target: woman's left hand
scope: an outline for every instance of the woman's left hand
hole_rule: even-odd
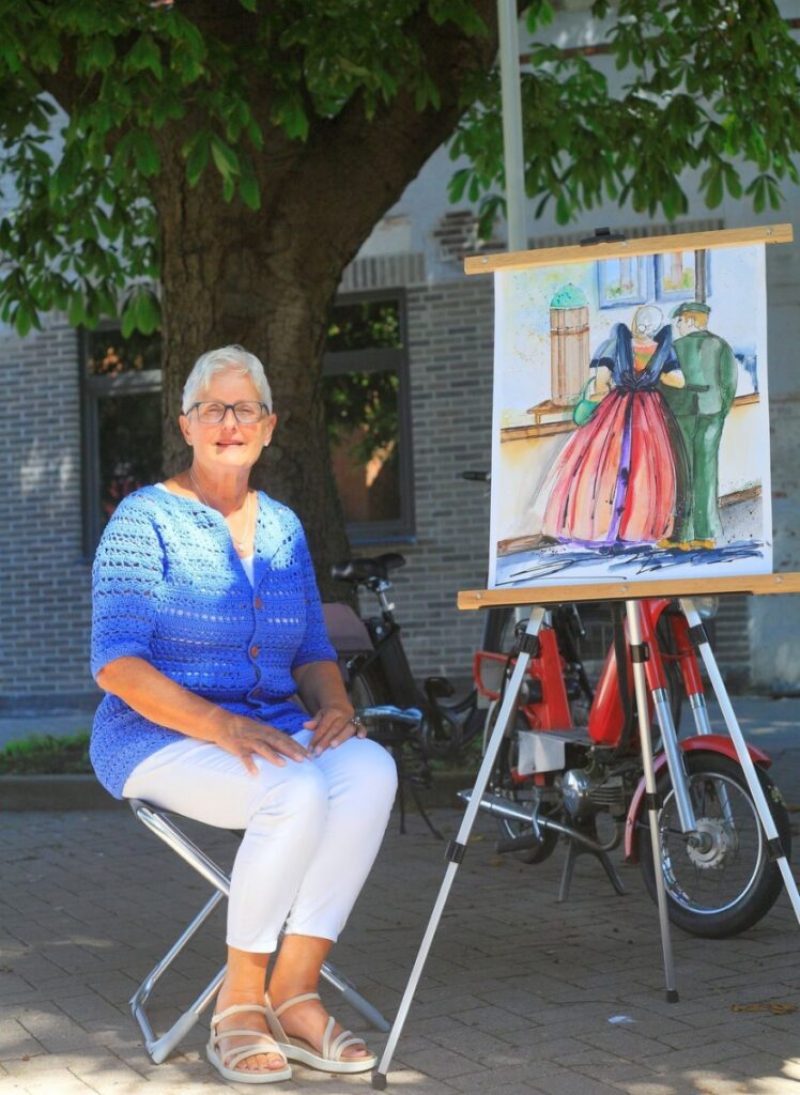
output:
[[[353,736],[366,737],[366,728],[354,719],[354,710],[351,706],[327,705],[320,708],[316,715],[304,724],[305,728],[313,731],[313,736],[308,748],[313,755],[318,755],[328,748],[335,748]]]

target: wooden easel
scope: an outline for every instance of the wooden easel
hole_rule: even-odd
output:
[[[595,580],[579,583],[465,591],[458,594],[458,608],[470,610],[495,606],[532,606],[521,649],[500,706],[498,717],[456,838],[450,842],[447,851],[448,865],[382,1058],[372,1079],[374,1089],[385,1089],[388,1069],[457,870],[462,859],[505,733],[512,724],[521,687],[548,604],[608,600],[625,601],[633,670],[656,885],[667,1000],[677,1000],[658,826],[658,806],[644,660],[647,655],[642,639],[638,600],[655,597],[678,598],[693,640],[702,657],[767,840],[770,857],[777,861],[798,922],[800,924],[800,897],[768,805],[692,597],[743,591],[759,595],[800,592],[800,573],[780,574],[646,580]],[[464,268],[467,275],[574,264],[682,251],[742,247],[750,245],[792,242],[792,225],[784,225],[606,241],[600,235],[587,239],[581,245],[467,257]],[[515,436],[564,430],[561,423],[542,423],[537,420],[532,426],[514,426]],[[686,779],[677,780],[676,745],[665,750],[677,801]]]
[[[674,972],[666,893],[664,887],[658,827],[658,811],[647,688],[641,646],[638,600],[656,595],[678,598],[702,657],[773,856],[778,863],[796,918],[800,925],[800,895],[776,831],[776,827],[740,727],[693,601],[692,596],[737,592],[758,595],[800,592],[800,573],[790,573],[690,580],[594,583],[586,586],[553,586],[540,589],[466,590],[458,594],[458,608],[472,610],[493,606],[529,606],[534,599],[521,650],[501,704],[500,710],[457,835],[447,847],[448,865],[385,1048],[371,1085],[380,1091],[386,1087],[388,1070],[459,866],[463,857],[507,728],[512,725],[521,686],[545,615],[545,606],[557,603],[619,599],[625,601],[633,664],[636,699],[654,864],[658,864],[655,875],[667,1001],[678,1001]]]
[[[709,248],[740,247],[761,242],[770,244],[792,242],[793,234],[791,224],[774,225],[679,234],[657,237],[644,237],[603,242],[601,237],[594,237],[581,244],[538,249],[531,251],[506,252],[466,257],[464,261],[465,274],[472,275],[504,270],[520,270],[536,265],[544,266],[553,264],[578,263],[607,259]]]

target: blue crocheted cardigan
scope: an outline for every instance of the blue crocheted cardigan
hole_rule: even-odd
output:
[[[146,487],[126,497],[114,513],[102,537],[93,565],[93,616],[91,668],[95,676],[105,664],[124,656],[143,657],[172,680],[230,711],[266,721],[288,733],[296,733],[308,717],[291,698],[297,689],[291,671],[311,661],[336,660],[326,632],[314,573],[302,527],[294,512],[259,492],[255,539],[254,582],[252,586],[237,556],[220,512],[157,487]],[[117,799],[135,766],[164,746],[181,739],[182,735],[147,720],[116,696],[107,694],[100,704],[93,724],[90,757],[99,780]]]

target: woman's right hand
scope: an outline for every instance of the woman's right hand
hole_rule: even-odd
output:
[[[253,757],[258,756],[276,766],[284,766],[287,758],[298,762],[310,758],[309,752],[291,736],[266,723],[262,723],[244,716],[234,714],[226,711],[215,742],[219,747],[240,758],[249,774],[257,775],[258,769]]]

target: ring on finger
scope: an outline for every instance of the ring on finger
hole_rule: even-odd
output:
[[[349,721],[355,729],[356,735],[362,737],[367,735],[367,728],[360,716],[356,713]]]

